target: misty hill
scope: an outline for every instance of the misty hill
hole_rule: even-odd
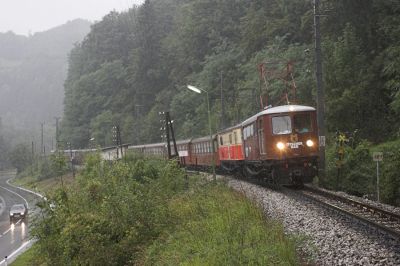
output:
[[[52,121],[54,116],[61,116],[63,108],[63,99],[64,95],[63,84],[66,76],[68,63],[67,62],[68,54],[73,47],[75,43],[82,41],[85,35],[89,32],[91,23],[85,20],[77,19],[44,32],[36,33],[29,37],[17,35],[12,32],[0,33],[0,115],[3,119],[3,123],[9,125],[14,128],[28,130],[33,127],[37,127],[38,123],[44,121]]]

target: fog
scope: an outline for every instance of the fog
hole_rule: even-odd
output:
[[[16,0],[14,1],[4,0],[0,2],[0,32],[12,31],[18,34],[26,35],[47,30],[56,26],[66,23],[67,21],[79,18],[91,21],[99,21],[106,14],[113,10],[120,11],[126,10],[134,4],[141,4],[144,0],[86,0],[82,1],[78,0]]]
[[[68,55],[75,44],[81,42],[89,31],[92,23],[99,21],[110,12],[114,10],[119,12],[127,10],[134,5],[140,5],[144,0],[87,0],[83,1],[73,0],[18,0],[14,1],[0,1],[0,153],[11,149],[18,143],[30,144],[34,142],[39,145],[41,132],[41,124],[44,123],[44,140],[47,150],[51,150],[55,142],[55,117],[61,117],[63,112],[64,84],[68,67]]]

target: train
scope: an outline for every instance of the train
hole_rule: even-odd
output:
[[[282,185],[301,185],[311,182],[318,172],[318,158],[319,148],[316,108],[302,105],[282,105],[274,107],[267,108],[236,125],[219,131],[209,136],[176,141],[177,155],[172,148],[172,155],[176,156],[182,166],[190,169],[209,170],[215,165],[216,169],[221,172],[238,173],[250,178],[258,178],[268,183]],[[102,149],[101,154],[104,160],[114,160],[121,157],[124,153],[132,151],[148,156],[167,156],[167,146],[165,142],[140,145],[122,145],[121,150],[111,147]]]

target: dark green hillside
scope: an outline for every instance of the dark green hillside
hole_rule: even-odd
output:
[[[65,86],[65,105],[62,136],[65,141],[71,141],[75,147],[87,147],[90,138],[94,137],[98,146],[112,145],[111,126],[118,123],[122,130],[122,138],[125,143],[144,143],[160,141],[158,111],[170,110],[173,117],[178,138],[207,135],[207,107],[204,94],[198,95],[186,89],[186,84],[192,84],[207,90],[210,96],[213,130],[232,125],[259,111],[259,95],[267,93],[264,85],[260,86],[259,65],[266,62],[276,62],[275,68],[269,69],[276,72],[275,78],[270,78],[268,86],[269,104],[279,104],[288,89],[280,79],[288,61],[293,62],[294,69],[293,74],[297,87],[297,103],[315,106],[315,98],[313,6],[310,0],[219,0],[148,0],[141,6],[135,7],[124,13],[111,13],[94,26],[83,42],[77,45],[71,53],[68,76]],[[400,63],[400,2],[393,0],[379,0],[329,1],[323,0],[321,7],[323,13],[321,29],[323,44],[323,73],[326,96],[326,122],[330,137],[337,130],[344,132],[357,132],[357,140],[366,140],[373,144],[398,139],[400,132]],[[334,154],[330,154],[330,163],[334,164]],[[225,109],[221,108],[221,91]],[[334,144],[333,138],[329,138],[329,145]]]
[[[293,61],[299,103],[315,105],[313,49],[313,7],[310,1],[223,0],[219,1],[179,0],[160,1],[152,0],[121,14],[112,12],[94,26],[84,41],[75,47],[70,57],[70,66],[66,84],[65,115],[63,126],[63,139],[72,139],[75,147],[86,147],[91,136],[104,136],[97,140],[98,144],[107,145],[111,144],[109,136],[110,122],[120,124],[125,141],[138,143],[159,141],[157,111],[170,110],[175,117],[177,132],[180,137],[206,134],[206,106],[204,98],[185,89],[185,84],[192,83],[210,92],[213,125],[214,129],[230,125],[254,113],[259,109],[258,98],[260,92],[259,75],[257,67],[261,62],[281,62],[277,69],[284,69],[286,61]],[[400,111],[398,84],[400,70],[397,62],[400,54],[398,23],[399,5],[397,1],[323,1],[322,9],[326,11],[327,16],[322,19],[322,29],[324,52],[324,74],[327,99],[327,126],[332,131],[339,129],[350,131],[358,130],[361,137],[373,141],[381,141],[395,136],[399,126],[396,112]],[[274,79],[270,85],[270,103],[278,103],[286,89],[283,83]],[[221,120],[221,87],[225,107],[223,120]]]

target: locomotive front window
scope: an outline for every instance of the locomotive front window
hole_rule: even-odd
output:
[[[290,134],[292,132],[291,121],[291,120],[289,116],[280,116],[276,117],[272,117],[272,122],[273,134],[276,135]]]
[[[311,117],[309,113],[306,113],[302,114],[298,114],[294,115],[294,129],[296,133],[307,133],[312,131],[311,121]]]

